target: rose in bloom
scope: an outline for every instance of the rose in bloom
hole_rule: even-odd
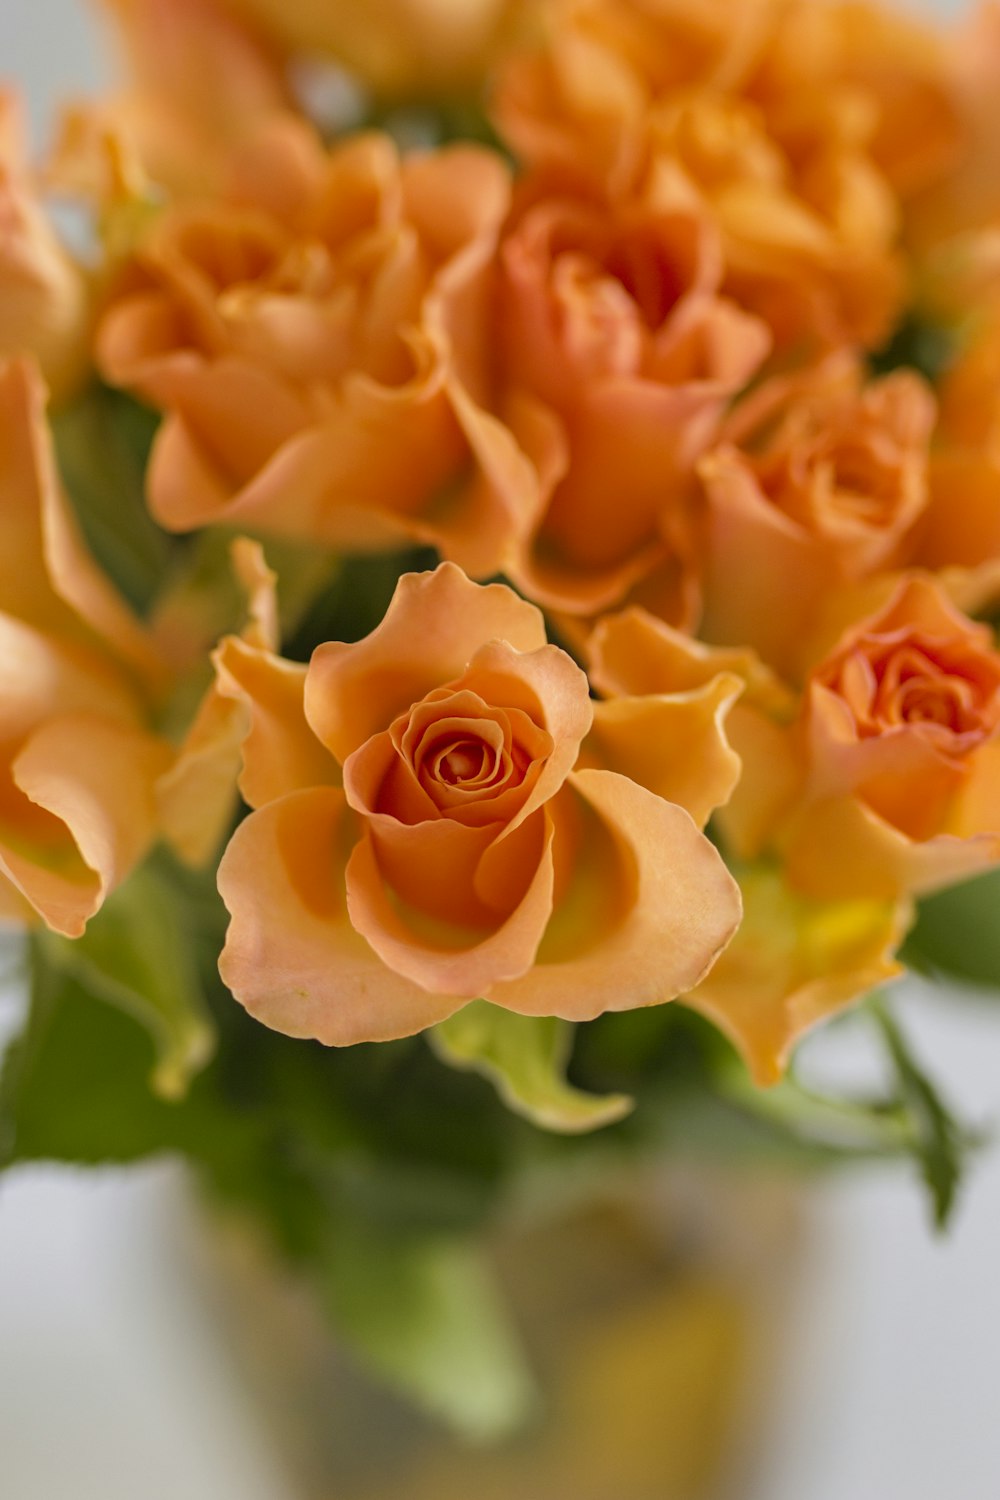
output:
[[[749,643],[774,667],[797,680],[804,641],[826,602],[846,585],[898,563],[928,500],[929,447],[936,407],[929,387],[917,374],[903,370],[869,383],[853,357],[839,354],[803,374],[770,380],[736,410],[726,430],[726,442],[703,460],[699,468],[707,502],[702,633],[710,640]]]
[[[878,898],[928,891],[971,875],[1000,858],[1000,660],[990,629],[959,613],[932,579],[917,575],[902,579],[886,606],[853,627],[810,675],[797,732],[803,779],[797,805],[780,836],[791,880],[803,891],[822,897],[852,895]]]
[[[401,158],[388,136],[358,135],[328,153],[304,123],[289,120],[269,127],[233,159],[228,195],[169,208],[155,220],[98,332],[98,360],[105,375],[166,413],[152,453],[147,482],[152,512],[170,530],[222,523],[339,546],[396,546],[408,538],[439,544],[473,571],[496,572],[529,466],[509,436],[478,404],[487,381],[484,302],[489,294],[497,233],[509,200],[507,174],[497,155],[467,146]],[[482,481],[456,493],[476,453]]]
[[[3,917],[25,923],[40,919],[55,930],[73,938],[150,846],[157,830],[156,782],[171,760],[171,747],[150,731],[151,710],[164,676],[145,634],[84,549],[60,490],[44,419],[44,387],[31,365],[16,360],[0,366],[0,486],[4,499],[0,520],[0,623],[3,667],[0,694],[0,907]]]
[[[219,887],[232,919],[220,965],[224,979],[247,1010],[278,1031],[335,1044],[400,1037],[442,1020],[471,998],[481,997],[522,1014],[587,1019],[601,1012],[661,1002],[694,986],[732,935],[740,916],[737,889],[719,857],[685,810],[648,791],[595,755],[581,767],[580,750],[593,718],[586,677],[563,651],[546,643],[542,615],[503,586],[477,587],[450,563],[432,573],[403,576],[383,623],[360,643],[322,645],[306,669],[230,639],[217,655],[221,686],[249,709],[242,790],[254,811],[238,828],[219,866]]]
[[[652,183],[643,195],[609,204],[584,194],[554,193],[538,179],[524,183],[522,203],[501,247],[502,277],[497,329],[500,356],[495,407],[535,464],[538,492],[521,507],[531,523],[516,536],[505,569],[531,599],[575,614],[592,615],[614,606],[634,590],[674,624],[690,625],[698,614],[698,583],[694,523],[694,461],[716,440],[725,407],[755,372],[770,346],[766,328],[719,294],[723,268],[719,238],[703,213],[679,200],[669,184]]]
[[[530,11],[528,0],[365,0],[364,4],[346,4],[341,0],[298,0],[291,6],[276,0],[225,0],[227,10],[252,22],[263,34],[288,51],[327,55],[340,61],[376,93],[385,96],[430,96],[473,87],[481,80],[496,53],[515,35]]]
[[[727,254],[727,290],[770,321],[781,345],[802,340],[878,342],[887,332],[902,300],[897,192],[914,190],[954,144],[954,123],[937,39],[912,22],[887,18],[869,6],[724,0],[694,5],[650,5],[641,0],[565,0],[550,9],[543,45],[514,59],[501,72],[495,107],[501,131],[527,162],[595,183],[612,195],[633,191],[655,163],[669,162],[716,216]]]
[[[36,356],[56,397],[66,396],[82,379],[89,360],[90,302],[85,278],[59,241],[42,208],[25,157],[20,108],[17,99],[8,90],[0,89],[0,357],[28,353]]]

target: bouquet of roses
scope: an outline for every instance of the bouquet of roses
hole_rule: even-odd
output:
[[[128,63],[119,91],[68,105],[46,160],[29,166],[15,96],[3,94],[0,140],[0,716],[0,900],[30,977],[30,1007],[0,1080],[0,1159],[108,1162],[181,1151],[213,1190],[254,1213],[288,1254],[319,1276],[347,1333],[395,1378],[410,1378],[368,1323],[355,1267],[381,1267],[386,1287],[432,1242],[468,1248],[516,1175],[655,1149],[757,1151],[807,1164],[915,1153],[944,1219],[967,1144],[879,995],[865,1006],[890,1068],[878,1098],[819,1098],[786,1070],[799,1037],[911,967],[1000,985],[1000,655],[989,617],[1000,599],[1000,172],[995,165],[1000,10],[947,37],[867,0],[517,0],[442,8],[428,0],[102,0]],[[459,1275],[433,1283],[442,1301],[470,1293]]]

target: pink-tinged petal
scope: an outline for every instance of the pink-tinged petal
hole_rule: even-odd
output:
[[[340,779],[338,764],[318,740],[305,719],[303,702],[307,671],[304,665],[289,661],[232,636],[224,640],[214,655],[219,693],[244,707],[240,719],[243,768],[239,780],[240,791],[250,807],[257,807],[292,792],[314,786],[335,785]]]
[[[698,830],[688,813],[622,776],[606,770],[585,769],[574,773],[565,791],[551,806],[557,820],[556,863],[560,886],[556,908],[534,967],[517,982],[496,985],[487,999],[524,1015],[555,1015],[581,1022],[603,1013],[662,1003],[693,988],[712,966],[738,926],[741,912],[739,890],[714,847]],[[564,853],[571,867],[560,873]],[[559,808],[569,798],[575,806]]]
[[[526,869],[531,872],[522,897],[508,917],[490,930],[439,921],[392,897],[387,887],[373,837],[366,837],[355,847],[347,866],[347,901],[352,923],[391,968],[432,993],[452,995],[467,1000],[487,995],[495,985],[518,978],[531,968],[552,911],[554,881],[551,822],[544,812],[538,815],[539,846],[526,855]],[[454,865],[451,856],[456,834],[479,839],[487,830],[469,829],[446,822],[422,825],[421,831],[442,830],[441,849],[436,838],[427,837],[421,847],[422,869],[427,883],[445,881]],[[467,903],[458,901],[460,913]]]
[[[858,737],[857,726],[844,700],[821,684],[812,683],[807,702],[807,724],[809,771],[806,794],[816,800],[859,794],[878,813],[912,838],[924,839],[940,829],[952,801],[966,780],[966,767],[934,741],[905,724],[869,737]]]
[[[329,643],[314,651],[306,679],[305,714],[316,736],[340,761],[433,689],[459,679],[479,647],[495,640],[505,641],[516,651],[533,652],[547,644],[542,613],[502,585],[476,586],[455,564],[443,563],[432,573],[403,575],[382,622],[370,635],[355,644]]]
[[[688,811],[698,827],[702,829],[713,811],[728,801],[740,778],[740,760],[726,737],[725,723],[731,708],[744,689],[740,677],[722,673],[701,688],[683,694],[618,698],[594,705],[594,727],[584,746],[583,763],[618,772]]]
[[[409,1036],[453,1014],[462,1001],[429,993],[387,967],[351,925],[345,901],[343,869],[355,832],[348,820],[342,792],[332,787],[292,793],[254,812],[237,829],[220,863],[218,883],[231,920],[219,966],[222,978],[248,1012],[264,1024],[289,1036],[315,1039],[331,1046]]]
[[[803,893],[827,900],[861,898],[887,901],[903,895],[921,896],[984,871],[1000,859],[1000,828],[965,837],[946,832],[920,842],[909,838],[858,799],[844,797],[810,805],[797,816],[785,837],[785,857],[790,881]]]
[[[79,936],[108,893],[119,884],[148,849],[155,837],[157,820],[155,784],[170,758],[165,743],[138,729],[79,714],[50,719],[30,736],[11,766],[15,784],[33,804],[51,814],[63,824],[72,842],[69,865],[76,868],[68,881],[47,866],[44,852],[36,862],[22,850],[16,865],[8,853],[5,860],[6,872],[51,928],[70,937]]]
[[[765,868],[746,871],[741,880],[744,905],[744,924],[709,975],[684,1001],[712,1021],[734,1043],[759,1087],[777,1083],[786,1069],[794,1045],[806,1031],[904,972],[895,955],[913,915],[909,904],[856,899],[829,902],[811,900],[788,889],[778,872]]]

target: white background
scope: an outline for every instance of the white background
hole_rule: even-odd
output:
[[[128,1173],[79,1174],[50,1168],[19,1172],[0,1186],[0,1500],[291,1500],[231,1379],[226,1356],[180,1268],[175,1241],[184,1198],[176,1169],[162,1166]],[[811,1254],[803,1281],[789,1291],[791,1331],[775,1418],[774,1462],[748,1500],[992,1500],[1000,1496],[1000,1146],[973,1171],[952,1232],[942,1241],[930,1236],[921,1196],[906,1172],[878,1170],[809,1189]],[[105,71],[96,24],[82,0],[0,0],[0,76],[22,80],[41,139],[53,100],[99,81]],[[1000,1008],[956,994],[927,995],[913,988],[902,1007],[908,1029],[967,1116],[1000,1123]],[[849,1076],[863,1065],[863,1040],[850,1029],[809,1044],[817,1066]]]

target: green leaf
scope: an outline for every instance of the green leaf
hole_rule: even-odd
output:
[[[935,1226],[940,1230],[946,1227],[953,1209],[967,1151],[976,1143],[975,1138],[956,1121],[944,1103],[932,1082],[916,1061],[903,1034],[883,999],[877,996],[869,1000],[869,1008],[881,1031],[896,1075],[900,1099],[908,1112],[911,1130],[911,1147],[917,1158],[923,1178],[931,1196]]]
[[[1000,871],[992,871],[970,881],[944,890],[920,902],[916,924],[909,935],[902,954],[903,960],[919,970],[944,973],[970,983],[1000,988]]]
[[[441,1058],[455,1068],[478,1071],[493,1083],[508,1107],[545,1129],[568,1134],[590,1131],[620,1120],[633,1109],[630,1097],[620,1094],[595,1096],[574,1088],[565,1078],[565,1069],[572,1046],[573,1026],[554,1017],[523,1017],[481,1000],[471,1003],[429,1032],[430,1041]]]
[[[533,1379],[481,1254],[466,1242],[444,1238],[391,1237],[359,1222],[339,1222],[334,1226],[328,1267],[331,1310],[339,1328],[372,1371],[472,1441],[492,1442],[523,1425],[536,1400]]]
[[[60,471],[90,548],[133,607],[144,613],[155,597],[167,565],[178,544],[155,524],[145,504],[144,488],[147,460],[158,417],[131,398],[96,383],[70,404],[53,413],[52,424]]]
[[[151,1081],[154,1092],[166,1099],[176,1099],[184,1095],[194,1074],[206,1064],[214,1049],[215,1033],[205,1003],[190,936],[179,896],[168,879],[149,863],[112,894],[81,937],[73,941],[50,934],[43,941],[51,963],[76,976],[91,993],[133,1015],[150,1033],[157,1051]]]

